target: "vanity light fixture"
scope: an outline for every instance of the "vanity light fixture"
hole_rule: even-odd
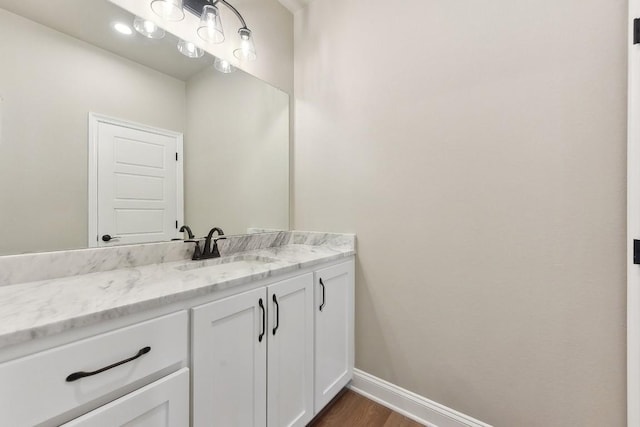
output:
[[[227,74],[231,73],[235,71],[235,67],[233,67],[229,61],[219,58],[216,57],[214,63],[214,68],[220,72],[226,74]]]
[[[204,54],[204,49],[197,47],[194,43],[180,39],[177,45],[179,52],[186,56],[190,58],[201,58]]]
[[[205,41],[218,44],[223,42],[225,38],[223,29],[220,17],[220,13],[217,7],[213,5],[205,5],[202,12],[199,26],[197,30],[198,36]]]
[[[238,31],[241,38],[241,43],[240,48],[234,50],[233,54],[237,58],[241,60],[245,60],[252,61],[257,58],[255,47],[252,36],[251,31],[247,28],[242,28]]]
[[[233,53],[236,58],[243,60],[253,61],[257,58],[256,51],[252,36],[252,31],[248,28],[244,19],[237,9],[230,4],[227,0],[207,0],[210,1],[212,6],[217,8],[217,4],[219,3],[224,5],[234,13],[240,22],[241,26],[238,31],[240,38],[240,48],[235,49]],[[203,8],[203,16],[206,10],[209,5],[208,5]],[[220,24],[220,30],[222,33],[222,27]]]
[[[197,14],[201,6],[200,21],[196,30],[199,37],[206,42],[218,44],[224,42],[225,37],[220,14],[219,5],[224,5],[235,14],[240,22],[241,26],[238,31],[240,39],[240,47],[235,49],[233,53],[235,57],[241,60],[253,61],[257,58],[255,46],[251,30],[248,28],[244,19],[237,9],[226,0],[151,0],[151,8],[156,14],[164,19],[171,21],[175,21],[184,19],[184,12],[183,5],[188,11]]]
[[[140,17],[135,17],[133,25],[135,30],[142,35],[148,38],[153,39],[162,39],[165,35],[165,31],[153,22],[149,20],[144,19]]]

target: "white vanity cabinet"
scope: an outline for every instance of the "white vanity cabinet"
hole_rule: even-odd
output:
[[[314,273],[314,284],[316,296],[314,310],[315,320],[315,413],[319,412],[352,379],[354,362],[354,262],[346,262],[318,270]]]
[[[193,308],[192,368],[193,372],[193,426],[305,426],[313,416],[313,274],[305,274],[258,289]]]
[[[146,386],[63,425],[63,427],[164,427],[177,427],[189,425],[189,371],[186,367],[177,372]]]
[[[79,339],[69,342],[63,339],[39,352],[25,352],[13,359],[6,357],[0,365],[0,426],[131,427],[264,427],[305,426],[351,380],[353,372],[354,262],[352,257],[347,261],[304,268],[296,273],[290,271],[281,279],[243,284],[245,292],[227,288],[224,298],[213,293],[176,303],[155,311],[137,313],[129,318],[79,331]]]

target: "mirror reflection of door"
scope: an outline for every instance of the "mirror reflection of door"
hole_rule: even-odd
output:
[[[178,227],[182,224],[183,214],[182,161],[182,134],[90,113],[89,124],[90,131],[89,146],[90,163],[89,172],[89,246],[95,247],[165,241],[178,237]]]

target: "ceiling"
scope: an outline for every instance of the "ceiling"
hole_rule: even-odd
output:
[[[199,59],[190,59],[180,54],[176,48],[178,38],[168,33],[162,40],[150,40],[134,31],[129,37],[118,33],[111,26],[116,22],[125,23],[132,27],[134,16],[106,0],[56,0],[52,2],[44,2],[40,0],[0,0],[0,7],[14,13],[63,33],[91,44],[184,81],[213,63],[213,59],[207,55]]]
[[[306,6],[311,0],[279,0],[280,3],[293,13],[298,12],[296,11],[300,10]]]

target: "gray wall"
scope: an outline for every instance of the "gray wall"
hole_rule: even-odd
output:
[[[296,229],[354,232],[358,234],[356,309],[356,367],[496,426],[625,426],[625,230],[626,0],[493,1],[375,0],[316,0],[295,16],[295,82],[296,104],[294,223]]]
[[[227,234],[245,234],[248,227],[289,229],[289,95],[241,71],[228,74],[222,74],[209,67],[188,80],[186,87],[188,111],[184,153],[185,179],[185,223],[189,224],[196,235],[205,235],[213,225],[222,227]]]
[[[182,132],[185,118],[185,83],[0,9],[0,97],[4,98],[2,106],[0,145],[0,254],[87,247],[87,114],[91,111]]]

